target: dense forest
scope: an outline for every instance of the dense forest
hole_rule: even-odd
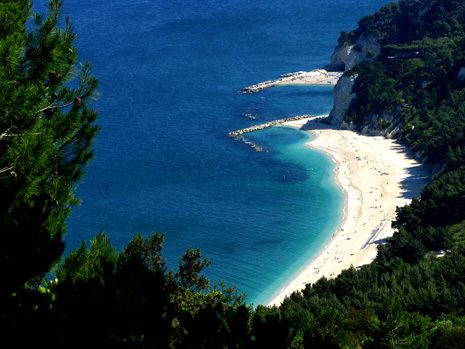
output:
[[[389,4],[374,14],[361,19],[355,31],[341,34],[340,43],[350,45],[363,33],[373,35],[382,47],[379,55],[367,54],[366,60],[344,73],[356,77],[353,90],[356,94],[344,119],[360,130],[368,126],[379,131],[387,129],[422,160],[438,169],[431,182],[411,205],[398,209],[394,236],[381,246],[373,263],[358,270],[348,269],[335,279],[321,279],[286,298],[280,307],[251,306],[233,287],[213,284],[202,274],[211,262],[197,249],[188,248],[180,259],[177,271],[169,270],[162,253],[163,235],[157,233],[137,235],[118,253],[104,233],[63,257],[66,218],[77,203],[74,190],[92,156],[92,143],[98,131],[97,112],[89,107],[96,95],[98,81],[93,77],[90,63],[79,65],[74,32],[69,19],[62,16],[62,1],[51,0],[48,14],[34,14],[29,0],[0,1],[0,233],[0,271],[4,281],[0,290],[0,331],[2,343],[15,343],[14,347],[81,347],[91,344],[102,347],[251,348],[370,348],[389,347],[426,348],[460,348],[465,338],[465,6],[462,1],[442,0],[407,0]],[[437,258],[437,250],[448,252]]]

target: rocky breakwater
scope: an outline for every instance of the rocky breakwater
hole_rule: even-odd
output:
[[[304,114],[306,115],[302,115],[275,120],[265,123],[238,130],[228,133],[228,137],[232,137],[236,140],[242,141],[251,147],[258,151],[268,151],[259,145],[252,142],[246,139],[243,135],[244,134],[264,129],[290,121],[300,120],[303,119],[312,118],[312,116]]]
[[[237,137],[243,135],[243,134],[252,132],[260,130],[267,128],[287,122],[292,121],[304,119],[311,118],[312,116],[305,114],[306,115],[301,115],[293,117],[291,117],[275,120],[265,123],[256,125],[238,130],[228,133],[229,138],[230,137]]]
[[[243,88],[240,92],[247,93],[255,93],[278,85],[295,84],[322,85],[335,85],[337,82],[341,74],[336,72],[329,72],[323,69],[318,69],[311,71],[302,71],[281,75],[280,79],[266,81],[253,85]]]

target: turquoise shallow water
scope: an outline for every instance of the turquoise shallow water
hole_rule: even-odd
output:
[[[273,127],[273,128],[250,134],[246,137],[261,145],[270,152],[267,155],[280,162],[286,164],[282,176],[276,179],[277,185],[285,187],[286,197],[273,197],[278,203],[274,213],[278,221],[284,219],[282,229],[278,236],[276,226],[272,227],[279,240],[268,253],[274,257],[266,264],[270,266],[267,281],[268,287],[260,293],[258,300],[263,301],[269,301],[289,280],[298,275],[311,260],[315,258],[341,223],[344,197],[342,192],[335,182],[335,162],[328,156],[303,145],[315,137],[311,134],[288,127]]]
[[[214,262],[205,273],[216,283],[223,279],[249,295],[249,302],[265,303],[311,260],[330,238],[342,216],[343,195],[334,182],[334,165],[330,158],[305,147],[309,134],[291,128],[275,127],[248,135],[250,139],[263,145],[269,152],[258,152],[245,144],[227,137],[227,132],[272,120],[303,114],[327,114],[332,108],[332,87],[282,86],[251,95],[237,92],[243,87],[290,72],[320,68],[327,64],[341,31],[354,29],[361,16],[372,12],[389,1],[322,0],[282,2],[272,0],[244,1],[142,0],[128,1],[66,0],[65,9],[78,34],[78,48],[82,58],[93,62],[94,76],[99,77],[101,97],[94,105],[100,114],[101,131],[95,144],[96,156],[77,192],[84,204],[75,209],[68,222],[67,249],[75,248],[81,240],[88,240],[103,229],[119,249],[135,234],[160,231],[166,235],[164,253],[173,269],[188,246],[197,247]],[[35,8],[42,9],[46,1],[35,1]]]

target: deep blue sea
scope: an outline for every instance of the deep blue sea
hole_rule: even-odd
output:
[[[227,137],[228,132],[275,119],[304,114],[320,115],[329,113],[332,107],[332,87],[279,87],[252,94],[238,93],[241,88],[291,72],[321,68],[328,63],[340,32],[355,29],[359,19],[386,4],[386,0],[304,0],[288,1],[266,0],[66,0],[64,10],[78,34],[78,47],[81,59],[92,62],[94,75],[100,80],[100,99],[92,105],[99,111],[100,132],[94,146],[96,155],[76,193],[83,205],[75,209],[68,222],[67,249],[76,248],[81,240],[88,241],[102,229],[107,233],[116,247],[120,249],[137,233],[148,234],[157,230],[165,234],[164,255],[173,269],[188,246],[198,248],[214,262],[205,272],[214,283],[223,280],[248,294],[248,301],[257,304],[267,302],[319,252],[337,228],[342,218],[344,195],[334,182],[334,164],[330,157],[303,146],[312,137],[306,133],[286,127],[277,127],[249,134],[248,138],[268,150],[260,153],[244,143]],[[35,1],[35,9],[42,10],[46,1]]]

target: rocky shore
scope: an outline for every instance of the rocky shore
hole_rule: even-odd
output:
[[[265,123],[238,130],[228,133],[229,138],[230,137],[237,137],[243,134],[252,132],[270,127],[287,122],[292,121],[311,118],[312,116],[305,114],[304,115],[294,116],[296,117],[291,117],[275,120]]]
[[[279,85],[296,84],[319,85],[335,85],[342,74],[342,72],[329,72],[323,69],[316,69],[318,70],[308,71],[310,72],[302,71],[282,75],[279,79],[266,81],[253,85],[243,88],[240,92],[247,93],[254,93]]]

